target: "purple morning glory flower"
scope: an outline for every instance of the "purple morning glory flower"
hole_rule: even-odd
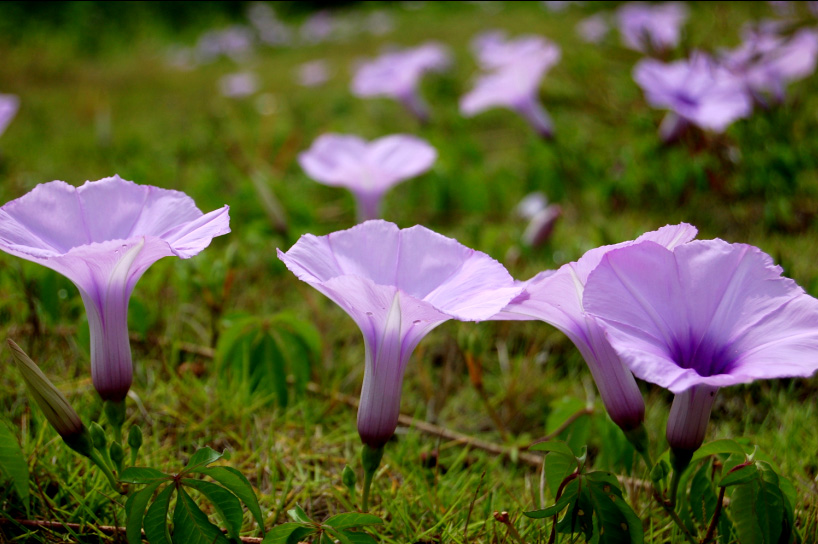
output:
[[[43,265],[64,275],[78,287],[86,309],[91,337],[91,361],[93,385],[103,399],[118,402],[124,399],[132,382],[132,364],[127,325],[128,301],[135,284],[151,264],[164,256],[192,257],[209,245],[212,238],[229,232],[228,206],[204,215],[185,193],[135,184],[115,176],[84,184],[78,188],[61,181],[41,184],[25,195],[4,205],[0,210],[0,249],[8,253]]]
[[[713,401],[718,388],[762,379],[811,376],[818,366],[818,300],[808,295],[792,280],[782,277],[782,269],[758,248],[743,244],[731,244],[717,239],[691,242],[671,248],[652,242],[645,242],[609,252],[588,278],[583,299],[584,309],[598,320],[614,350],[637,377],[664,387],[676,394],[668,420],[667,437],[672,450],[684,465],[703,440]]]
[[[512,109],[525,118],[538,134],[545,138],[551,138],[553,134],[553,124],[549,115],[540,102],[538,94],[541,80],[547,71],[555,63],[552,51],[540,54],[532,54],[523,56],[517,61],[506,65],[491,73],[478,77],[472,90],[460,99],[460,110],[463,115],[470,117],[491,108],[502,107]]]
[[[583,296],[589,276],[606,254],[617,249],[649,240],[663,247],[673,248],[688,243],[696,236],[697,229],[685,223],[666,227],[644,234],[635,240],[593,249],[585,253],[578,261],[566,264],[555,271],[551,270],[543,272],[522,284],[524,290],[494,319],[526,320],[539,319],[561,330],[577,347],[588,365],[606,409],[614,422],[627,433],[640,429],[644,416],[644,402],[633,376],[610,345],[598,323],[586,313],[586,309],[583,305]]]
[[[648,101],[653,107],[670,109],[660,128],[660,133],[665,141],[672,139],[689,122],[703,129],[721,133],[735,120],[748,116],[752,110],[752,102],[741,79],[703,53],[695,51],[690,58],[667,64],[653,59],[644,59],[635,65],[633,77],[644,91]]]
[[[229,98],[243,98],[253,94],[258,90],[259,84],[258,78],[253,72],[237,72],[239,73],[228,74],[222,77],[219,81],[219,87],[222,94]]]
[[[15,115],[19,107],[19,99],[16,95],[6,94],[0,94],[0,134],[1,136]]]
[[[744,41],[741,46],[722,55],[722,62],[744,82],[747,88],[759,102],[764,103],[763,95],[770,94],[779,102],[783,100],[785,89],[788,83],[806,78],[814,73],[818,56],[818,32],[811,29],[803,29],[788,37],[779,36],[773,29],[745,32]]]
[[[478,321],[488,319],[505,306],[520,290],[502,265],[484,253],[467,248],[456,241],[419,226],[401,230],[392,223],[376,220],[366,222],[350,229],[319,237],[305,234],[286,254],[278,250],[278,256],[299,279],[308,283],[339,305],[353,318],[363,333],[365,348],[365,371],[358,416],[358,431],[363,443],[374,449],[382,447],[393,434],[398,422],[402,382],[407,363],[415,347],[426,334],[446,320]]]
[[[329,66],[325,60],[320,59],[301,64],[298,68],[297,74],[297,78],[299,85],[307,87],[314,87],[322,85],[328,81],[330,76]]]
[[[623,41],[627,47],[644,53],[655,52],[661,52],[676,47],[680,41],[681,29],[688,16],[688,10],[684,4],[676,2],[668,2],[660,4],[648,4],[640,2],[629,2],[618,9],[617,16],[620,33]]]
[[[513,63],[522,62],[529,56],[535,57],[544,64],[543,71],[547,71],[560,60],[561,52],[559,46],[540,36],[534,35],[526,35],[511,39],[507,39],[502,31],[489,31],[476,37],[472,44],[476,55],[482,67],[487,70],[492,70],[505,67]]]
[[[532,247],[536,247],[545,243],[550,237],[556,222],[562,214],[561,207],[557,204],[549,204],[548,200],[542,192],[533,192],[522,199],[515,208],[516,214],[530,222],[522,235],[522,240],[525,245]]]
[[[369,142],[353,135],[325,134],[318,138],[308,150],[300,154],[298,158],[300,165],[311,178],[326,185],[345,187],[356,197],[359,222],[379,217],[381,199],[392,186],[427,171],[437,158],[437,151],[422,139],[408,135],[391,135]]]
[[[576,28],[577,32],[582,39],[589,43],[597,44],[601,42],[609,32],[610,26],[606,17],[602,14],[596,14],[583,19],[577,24]]]
[[[428,108],[419,94],[418,89],[422,76],[427,72],[443,71],[451,64],[451,57],[447,49],[432,41],[418,47],[387,52],[373,60],[362,63],[357,69],[352,82],[352,93],[360,97],[387,96],[398,100],[414,115],[422,121],[428,120]]]

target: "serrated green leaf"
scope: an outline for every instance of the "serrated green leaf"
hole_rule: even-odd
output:
[[[738,454],[743,456],[746,455],[744,448],[734,440],[726,439],[721,439],[703,445],[695,452],[691,460],[691,464],[708,456],[720,454]]]
[[[222,533],[219,528],[210,522],[206,514],[197,506],[193,500],[181,486],[178,490],[178,496],[173,518],[174,529],[172,538],[174,544],[229,544],[227,539]]]
[[[213,505],[226,526],[229,535],[237,541],[240,537],[240,533],[243,522],[243,511],[239,499],[232,493],[225,488],[207,481],[190,479],[183,479],[182,484],[197,490],[205,496]]]
[[[262,515],[259,503],[251,484],[243,474],[232,467],[219,466],[217,467],[204,467],[191,471],[203,474],[208,476],[222,485],[233,493],[246,505],[261,529],[263,534],[264,528],[264,519]]]
[[[191,457],[188,463],[182,471],[182,474],[193,472],[197,469],[204,467],[213,463],[222,458],[226,454],[217,452],[206,446],[205,447],[198,449]]]
[[[123,470],[119,478],[120,482],[135,484],[151,484],[157,482],[172,480],[172,477],[155,469],[146,467],[130,467]]]
[[[749,464],[740,467],[729,472],[719,481],[719,486],[724,487],[743,484],[752,479],[757,477],[758,467],[754,464]]]
[[[367,533],[362,531],[358,532],[352,531],[342,531],[342,534],[353,544],[378,544],[374,537]]]
[[[314,523],[307,515],[304,511],[300,506],[296,504],[292,509],[288,510],[288,515],[296,522],[312,524]]]
[[[293,522],[288,522],[273,528],[267,532],[261,544],[293,544],[303,539],[307,536],[315,533],[318,529],[311,527],[304,527],[303,523]]]
[[[143,521],[148,504],[153,494],[163,481],[156,481],[132,495],[126,503],[126,536],[129,544],[142,544],[142,536],[141,536]]]
[[[523,513],[528,517],[536,519],[542,519],[556,515],[577,500],[579,489],[579,478],[575,478],[565,486],[559,499],[551,506],[544,509],[526,512]]]
[[[171,539],[168,527],[168,514],[170,506],[170,501],[176,487],[172,485],[168,485],[157,496],[155,500],[148,508],[144,518],[143,524],[146,538],[150,544],[170,544]]]
[[[375,515],[363,513],[352,512],[334,515],[321,524],[326,525],[338,530],[342,530],[365,526],[383,524],[383,520]]]
[[[5,475],[9,478],[18,496],[28,511],[29,505],[29,473],[27,461],[18,443],[15,435],[8,426],[4,422],[0,421],[0,476]]]

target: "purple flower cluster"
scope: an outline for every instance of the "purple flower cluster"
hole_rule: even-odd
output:
[[[629,2],[618,9],[617,16],[621,38],[626,46],[642,53],[661,52],[674,48],[679,44],[681,36],[681,28],[688,17],[688,10],[684,4],[676,2],[667,2],[660,4],[649,4],[641,2]]]
[[[478,36],[474,42],[475,53],[482,67],[491,71],[478,77],[472,90],[460,99],[460,110],[465,116],[470,117],[491,108],[502,107],[512,109],[525,118],[538,134],[545,138],[551,138],[553,134],[553,122],[539,100],[539,89],[542,78],[561,58],[561,50],[557,45],[539,36],[526,36],[515,39],[506,39],[502,32],[490,32]]]

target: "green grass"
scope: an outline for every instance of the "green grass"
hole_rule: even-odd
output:
[[[146,439],[140,464],[170,471],[181,468],[197,446],[232,451],[231,463],[256,484],[268,527],[287,521],[286,510],[299,503],[315,520],[358,507],[340,482],[345,464],[359,470],[355,409],[311,392],[282,409],[263,396],[226,388],[209,358],[173,348],[176,341],[208,347],[235,317],[290,311],[316,326],[324,342],[313,377],[323,391],[358,395],[363,372],[363,346],[358,328],[340,309],[289,273],[275,256],[275,248],[287,249],[304,233],[325,234],[354,224],[354,201],[348,193],[309,181],[295,157],[323,132],[355,133],[369,139],[401,131],[427,138],[440,152],[432,172],[398,186],[386,198],[384,217],[404,227],[419,223],[494,256],[520,279],[575,259],[596,245],[629,239],[670,222],[687,221],[699,227],[701,237],[754,244],[769,252],[810,294],[818,295],[818,225],[818,81],[814,78],[792,85],[786,105],[739,122],[701,149],[661,146],[656,133],[662,113],[648,107],[629,73],[639,56],[620,47],[614,34],[599,48],[579,42],[573,27],[589,7],[550,14],[537,5],[509,4],[496,14],[471,4],[438,6],[430,2],[417,12],[389,6],[397,29],[384,39],[366,36],[345,43],[260,51],[251,64],[277,107],[271,115],[259,115],[253,98],[234,102],[217,93],[217,78],[238,68],[226,59],[185,73],[166,66],[163,54],[174,38],[157,23],[125,37],[101,30],[100,42],[114,46],[83,49],[87,30],[67,28],[14,42],[0,40],[0,91],[19,94],[23,107],[0,140],[0,201],[6,202],[53,178],[77,184],[119,173],[124,179],[186,191],[205,212],[230,203],[232,232],[190,261],[164,259],[151,268],[137,286],[130,304],[136,379],[133,388],[145,410],[129,400],[129,420],[142,426]],[[519,447],[546,433],[561,412],[596,395],[579,353],[563,335],[541,323],[449,323],[425,337],[411,361],[404,386],[403,412],[494,443]],[[523,463],[403,428],[389,445],[374,487],[375,512],[386,520],[375,532],[381,542],[510,542],[505,526],[494,520],[493,512],[507,510],[526,542],[546,542],[549,526],[521,515],[540,506],[540,471]],[[101,418],[101,406],[90,384],[87,326],[77,288],[51,271],[4,254],[0,256],[0,337],[16,339],[68,396],[86,421]],[[797,487],[803,524],[815,514],[818,438],[814,432],[818,383],[813,379],[764,382],[721,390],[707,438],[745,437],[773,457]],[[107,489],[104,480],[66,449],[29,401],[22,382],[3,351],[0,378],[0,415],[17,429],[32,472],[32,518],[122,526],[122,500]],[[476,32],[491,28],[543,34],[561,45],[564,57],[543,82],[541,95],[556,124],[556,141],[541,142],[515,114],[499,109],[464,120],[456,107],[477,68],[467,45]],[[427,77],[422,90],[432,108],[432,122],[422,127],[393,101],[356,99],[347,89],[354,59],[375,55],[381,44],[415,45],[431,38],[451,46],[456,60],[451,74]],[[765,5],[692,6],[683,50],[736,45],[741,23],[768,10]],[[511,217],[514,205],[532,190],[543,190],[565,210],[549,245],[538,249],[520,247],[524,223]],[[586,442],[596,467],[647,479],[645,468],[633,459],[606,454],[605,440],[620,440],[597,400],[595,414],[565,437]],[[678,535],[642,488],[629,495],[646,528],[647,542],[677,541]],[[654,454],[662,452],[669,394],[643,383]],[[297,65],[325,57],[335,73],[327,87],[303,90],[293,82]],[[483,367],[485,390],[507,433],[505,441],[469,380],[463,352],[469,346]],[[286,209],[289,229],[282,233],[272,227],[250,178],[260,176]],[[0,516],[25,517],[13,495],[0,491]],[[56,534],[42,529],[19,540],[54,541]],[[427,461],[433,451],[440,452],[436,467]],[[256,535],[248,514],[245,533]],[[228,276],[233,287],[222,297]]]

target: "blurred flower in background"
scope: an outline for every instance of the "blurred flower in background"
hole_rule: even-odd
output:
[[[328,81],[330,77],[330,73],[328,63],[324,60],[320,59],[300,64],[297,70],[297,80],[299,85],[307,87],[314,87],[322,85]]]
[[[13,118],[16,114],[19,108],[19,99],[16,95],[6,94],[0,94],[0,135],[2,135]]]
[[[240,72],[223,76],[219,81],[219,87],[222,94],[227,97],[232,98],[243,98],[253,94],[259,89],[259,83],[258,78],[254,73],[248,72]]]
[[[620,7],[617,12],[617,17],[620,34],[625,45],[630,48],[643,53],[659,53],[676,47],[680,42],[682,26],[688,18],[688,9],[684,4],[676,2],[670,2],[659,4],[648,4],[640,2],[631,2]]]

